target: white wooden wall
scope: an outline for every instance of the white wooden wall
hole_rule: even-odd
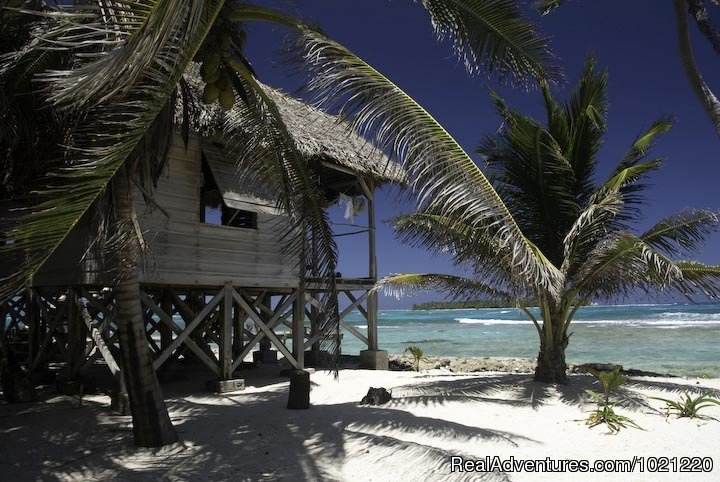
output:
[[[298,260],[284,253],[281,238],[287,229],[287,218],[258,212],[258,229],[247,229],[199,223],[200,203],[199,199],[202,178],[200,142],[198,137],[191,137],[187,150],[179,133],[174,136],[165,173],[160,177],[154,201],[168,213],[167,217],[159,209],[147,206],[139,192],[133,193],[140,224],[150,249],[140,273],[141,282],[184,285],[217,286],[229,282],[236,286],[270,288],[298,287]],[[94,284],[108,283],[101,273],[88,273],[87,263],[79,264],[78,237],[71,235],[35,280],[35,285]]]

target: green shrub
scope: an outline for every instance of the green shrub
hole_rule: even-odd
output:
[[[424,352],[420,347],[416,346],[410,346],[405,349],[405,353],[410,353],[411,357],[413,358],[415,367],[415,371],[419,371],[420,366],[420,362],[424,357]]]
[[[590,428],[603,423],[607,425],[611,432],[616,433],[622,428],[630,426],[641,429],[633,420],[628,417],[615,413],[614,408],[615,404],[610,401],[610,396],[616,388],[626,383],[626,379],[620,372],[620,368],[616,368],[611,371],[601,371],[590,368],[586,370],[597,378],[603,388],[603,394],[590,390],[585,391],[591,398],[597,402],[597,408],[591,412],[587,422]]]
[[[707,394],[702,394],[694,398],[685,390],[680,397],[679,401],[670,400],[658,397],[649,397],[666,403],[666,407],[669,415],[673,411],[677,414],[678,418],[686,417],[691,418],[713,418],[706,416],[700,415],[699,411],[704,408],[714,405],[720,405],[720,400]]]

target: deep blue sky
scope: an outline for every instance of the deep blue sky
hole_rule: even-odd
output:
[[[595,55],[600,66],[610,70],[608,132],[600,157],[599,175],[603,179],[641,130],[660,115],[673,115],[677,126],[655,147],[654,156],[665,159],[665,165],[652,177],[653,185],[647,194],[649,201],[637,230],[646,228],[661,218],[684,207],[720,208],[717,174],[720,170],[720,141],[686,82],[677,52],[672,4],[670,0],[575,0],[545,18],[527,8],[528,16],[537,23],[541,32],[552,37],[552,47],[569,82],[554,89],[564,98],[577,79],[587,55]],[[496,130],[500,123],[488,96],[488,86],[496,89],[514,108],[540,119],[544,117],[539,93],[512,91],[483,76],[471,78],[455,59],[448,45],[436,42],[426,11],[410,0],[344,0],[300,0],[290,9],[321,26],[325,32],[381,71],[427,109],[460,143],[477,160],[473,150],[483,136]],[[450,259],[398,243],[388,225],[380,224],[377,235],[379,274],[406,272],[454,272]],[[299,87],[299,79],[290,78],[271,54],[279,48],[285,31],[261,26],[249,26],[248,54],[262,81],[291,91]],[[364,236],[338,237],[341,253],[340,271],[345,275],[363,275],[367,273],[366,262],[367,242]],[[720,91],[720,60],[700,36],[695,36],[696,57],[709,84]],[[378,219],[382,221],[412,209],[412,205],[398,201],[397,191],[382,188],[378,197]],[[381,296],[381,308],[403,308],[420,301],[443,298],[438,294],[417,294],[399,300]],[[702,261],[720,264],[720,235],[714,235],[699,257]],[[720,22],[720,8],[710,6],[711,11]],[[332,217],[342,221],[335,211]]]

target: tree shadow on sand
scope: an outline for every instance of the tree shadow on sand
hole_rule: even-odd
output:
[[[428,381],[424,383],[397,387],[393,391],[393,397],[402,399],[404,403],[428,405],[443,404],[455,401],[472,401],[503,404],[518,407],[530,407],[536,410],[556,399],[567,405],[583,405],[596,403],[586,394],[587,389],[602,393],[602,388],[596,378],[587,374],[570,375],[568,384],[562,385],[550,384],[534,381],[532,374],[506,374],[492,375],[484,374],[479,376],[458,375],[448,381],[446,376],[439,380],[434,380],[435,376],[428,376]],[[648,402],[647,397],[640,392],[646,390],[660,391],[670,395],[686,391],[690,393],[709,393],[716,397],[720,395],[720,391],[707,389],[680,379],[676,382],[643,378],[628,377],[628,382],[614,390],[613,399],[619,407],[637,411],[646,410],[657,412]]]
[[[363,480],[367,466],[382,467],[384,480],[453,480],[510,481],[510,473],[449,473],[450,456],[458,455],[473,459],[466,451],[483,444],[511,448],[539,443],[518,434],[415,414],[407,410],[415,406],[477,401],[480,407],[493,403],[540,410],[554,398],[568,405],[589,404],[585,389],[600,390],[594,378],[588,375],[571,375],[569,384],[557,386],[534,382],[531,375],[510,374],[475,376],[462,375],[420,376],[421,383],[393,388],[393,400],[383,407],[371,407],[350,403],[316,405],[307,410],[293,411],[285,409],[288,381],[249,380],[250,390],[224,395],[207,394],[200,381],[180,380],[165,387],[172,419],[183,442],[157,450],[133,448],[130,418],[113,414],[102,397],[85,401],[80,409],[75,398],[46,395],[39,404],[25,406],[0,404],[0,471],[3,481],[37,480],[58,481],[178,481]],[[674,381],[633,378],[616,392],[621,406],[639,411],[650,407],[641,392],[649,390],[671,393],[704,391],[701,387],[680,380]]]
[[[243,392],[220,396],[201,391],[180,392],[168,386],[170,414],[183,442],[157,450],[133,448],[130,417],[116,416],[102,403],[87,401],[78,409],[76,399],[47,397],[44,402],[33,406],[0,405],[0,431],[12,434],[12,444],[6,437],[1,443],[3,480],[93,481],[108,480],[139,482],[147,480],[188,481],[238,480],[243,481],[288,480],[352,480],[361,478],[363,469],[375,464],[388,469],[387,480],[453,480],[510,481],[506,473],[449,474],[449,457],[463,454],[462,447],[483,442],[514,447],[520,442],[535,442],[519,435],[413,414],[398,407],[371,407],[348,403],[312,406],[310,410],[292,411],[286,409],[287,382],[266,387],[262,392]]]

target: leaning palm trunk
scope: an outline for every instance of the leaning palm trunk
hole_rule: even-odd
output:
[[[177,436],[171,423],[160,386],[156,376],[147,343],[140,299],[140,288],[136,265],[139,243],[136,237],[133,242],[121,243],[121,252],[117,254],[122,263],[120,280],[115,286],[115,295],[117,306],[117,321],[121,352],[121,366],[128,395],[133,423],[134,441],[137,446],[150,447],[157,447],[177,442]],[[126,171],[121,168],[114,181],[114,199],[118,224],[128,226],[132,224],[132,192]]]
[[[693,52],[687,18],[687,6],[684,0],[674,0],[675,11],[677,26],[677,37],[680,56],[686,76],[695,96],[698,98],[713,124],[718,135],[720,135],[720,102],[703,78],[696,63]]]

